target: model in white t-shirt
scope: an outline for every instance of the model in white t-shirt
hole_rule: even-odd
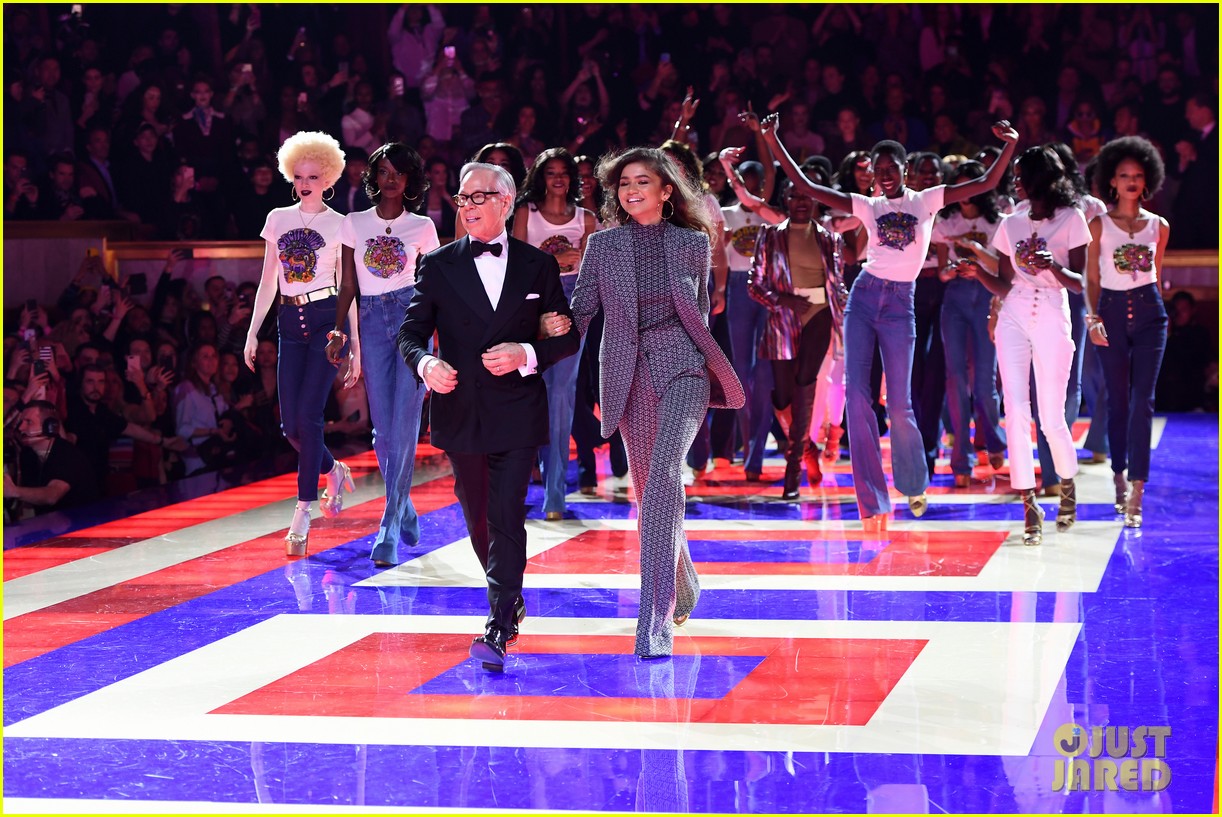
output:
[[[387,567],[401,562],[400,547],[415,547],[420,537],[418,517],[410,496],[416,448],[425,389],[408,369],[398,349],[397,335],[414,291],[418,258],[440,247],[434,220],[408,211],[428,190],[422,160],[415,150],[402,143],[389,143],[374,150],[362,180],[375,207],[346,216],[340,230],[342,274],[335,316],[337,329],[342,326],[342,318],[356,304],[360,325],[353,324],[351,343],[359,352],[374,429],[374,448],[386,487],[386,505],[369,556],[377,567]],[[330,362],[340,364],[343,353],[343,335],[333,333],[326,349]]]
[[[279,351],[277,373],[282,432],[298,453],[298,501],[285,543],[288,556],[304,556],[307,552],[311,505],[318,497],[318,476],[326,475],[327,488],[319,504],[325,515],[334,516],[342,510],[343,492],[356,489],[347,465],[333,458],[323,442],[324,407],[336,373],[324,350],[331,330],[342,331],[335,323],[339,255],[339,231],[344,217],[326,206],[323,192],[332,188],[344,169],[344,155],[336,140],[323,132],[300,132],[288,138],[278,152],[279,168],[300,204],[271,211],[261,235],[266,242],[264,263],[243,355],[252,372],[259,339],[258,331],[273,303],[278,303]],[[354,383],[359,376],[358,350],[354,348],[347,383]],[[356,312],[349,309],[347,317],[355,335]]]
[[[552,148],[539,153],[527,174],[514,218],[513,236],[555,256],[560,269],[562,285],[567,297],[571,298],[587,237],[596,230],[595,214],[575,204],[582,197],[579,171],[571,154],[565,148]],[[571,435],[576,396],[576,379],[582,352],[555,363],[544,371],[549,409],[549,445],[540,448],[541,471],[545,488],[544,510],[547,521],[558,521],[563,518]]]
[[[867,258],[850,294],[844,324],[850,451],[859,511],[867,530],[882,530],[891,508],[876,419],[871,402],[870,370],[876,345],[880,350],[887,381],[894,486],[909,498],[909,510],[918,518],[929,507],[925,492],[930,480],[922,438],[912,410],[910,390],[915,331],[913,299],[914,283],[926,258],[935,214],[945,205],[961,202],[997,186],[1004,174],[1019,134],[1004,120],[993,125],[993,132],[1004,144],[1002,156],[984,177],[951,186],[936,186],[916,193],[904,186],[906,152],[900,144],[886,140],[873,147],[872,162],[879,196],[848,195],[828,187],[811,183],[790,156],[778,137],[779,116],[772,114],[762,122],[766,142],[796,187],[831,209],[853,213],[868,231]]]
[[[1011,484],[1021,492],[1025,507],[1024,544],[1041,544],[1044,512],[1037,503],[1030,433],[1031,415],[1030,373],[1034,367],[1040,426],[1048,442],[1060,482],[1061,498],[1057,518],[1057,531],[1066,531],[1076,522],[1075,476],[1078,470],[1076,451],[1063,411],[1076,346],[1072,338],[1067,290],[1080,291],[1089,233],[1083,214],[1076,208],[1076,196],[1058,156],[1048,147],[1034,147],[1024,151],[1016,164],[1016,175],[1031,206],[1004,218],[991,241],[999,254],[998,277],[988,275],[978,278],[995,295],[1004,299],[995,332],[998,361],[1003,384]]]

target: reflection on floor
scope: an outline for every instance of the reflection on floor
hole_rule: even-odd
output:
[[[635,517],[629,496],[608,485],[594,497],[573,492],[564,521],[543,522],[541,488],[532,485],[526,623],[502,675],[487,674],[466,653],[486,611],[485,592],[442,457],[422,447],[414,494],[424,537],[397,568],[376,570],[367,558],[384,499],[373,456],[350,458],[359,489],[339,520],[315,520],[308,559],[285,560],[282,540],[291,511],[292,477],[280,477],[131,504],[7,531],[4,564],[4,808],[11,812],[224,812],[304,808],[816,813],[837,812],[1201,812],[1216,809],[1218,724],[1218,469],[1216,416],[1161,417],[1143,529],[1125,529],[1112,510],[1110,468],[1084,463],[1078,483],[1080,522],[1067,534],[1054,533],[1052,499],[1043,547],[1021,546],[1022,514],[1004,471],[979,468],[972,487],[958,490],[943,466],[934,480],[929,514],[915,521],[900,498],[889,532],[867,535],[856,515],[849,462],[841,460],[798,504],[779,502],[780,460],[770,460],[762,483],[745,483],[740,467],[722,464],[689,489],[688,534],[704,591],[669,660],[640,662],[631,655],[638,594]]]

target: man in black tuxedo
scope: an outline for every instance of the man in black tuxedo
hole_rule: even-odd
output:
[[[521,592],[526,561],[525,498],[538,446],[548,443],[548,400],[541,370],[578,351],[579,343],[554,257],[507,235],[505,222],[513,211],[516,189],[511,176],[499,166],[472,162],[462,168],[460,191],[454,198],[468,235],[420,258],[416,288],[398,335],[399,350],[412,371],[434,392],[430,402],[431,443],[448,453],[455,476],[455,487],[474,548],[486,572],[490,610],[484,635],[472,641],[471,656],[482,660],[486,669],[502,671],[506,649],[517,637],[517,624],[524,615]],[[538,339],[549,313],[556,313],[564,334]],[[428,343],[436,329],[444,359],[429,354]]]
[[[1217,100],[1205,93],[1199,92],[1190,96],[1185,105],[1185,115],[1191,134],[1174,145],[1179,160],[1168,169],[1181,178],[1180,186],[1172,207],[1171,230],[1169,245],[1172,249],[1186,248],[1197,249],[1218,247],[1218,205],[1217,184],[1219,168],[1219,145],[1216,118]]]

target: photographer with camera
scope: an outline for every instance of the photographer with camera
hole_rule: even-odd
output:
[[[87,457],[76,447],[60,436],[60,421],[54,405],[45,401],[37,400],[25,405],[16,420],[17,439],[20,449],[17,461],[17,475],[10,474],[9,463],[5,465],[3,494],[6,500],[17,500],[32,507],[35,514],[56,511],[92,502],[99,497],[97,481]]]

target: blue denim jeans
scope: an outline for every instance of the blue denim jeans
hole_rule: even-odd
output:
[[[1156,382],[1167,342],[1168,320],[1161,294],[1155,284],[1126,291],[1102,290],[1099,309],[1110,345],[1098,348],[1107,384],[1109,417],[1108,430],[1112,469],[1116,474],[1128,470],[1129,480],[1148,480]]]
[[[911,372],[915,343],[914,283],[883,280],[863,271],[854,282],[847,305],[844,322],[846,383],[851,465],[860,514],[863,518],[891,511],[891,505],[882,460],[877,421],[872,404],[870,376],[875,347],[880,350],[887,383],[887,411],[890,422],[892,465],[895,487],[906,496],[918,496],[926,490],[929,478],[922,438],[914,417],[910,394]]]
[[[1003,453],[1007,448],[1000,427],[1000,402],[996,384],[996,349],[988,334],[989,292],[978,282],[956,278],[949,282],[945,291],[941,315],[941,330],[946,363],[946,384],[947,400],[954,440],[950,463],[953,474],[970,476],[973,465],[973,443],[970,427],[976,405],[977,433],[982,434],[986,449],[991,453]],[[969,358],[972,376],[969,384]]]
[[[334,468],[334,460],[323,441],[324,410],[336,373],[336,367],[328,362],[325,352],[328,332],[335,327],[336,300],[334,296],[323,300],[307,303],[301,306],[281,305],[278,309],[279,346],[277,376],[282,433],[299,455],[298,474],[298,501],[317,501],[319,477]]]
[[[1075,348],[1067,389],[1065,405],[1065,421],[1072,435],[1074,421],[1078,420],[1082,399],[1082,378],[1084,345],[1088,342],[1086,338],[1085,303],[1083,294],[1070,292],[1068,298],[1071,327],[1071,335]],[[1039,419],[1038,400],[1033,400],[1033,414],[1036,421],[1038,455],[1040,464],[1042,485],[1049,486],[1058,484],[1061,478],[1057,473],[1053,456]],[[1032,374],[1032,395],[1036,393],[1035,378]]]
[[[728,278],[726,310],[724,316],[727,320],[731,343],[732,365],[745,391],[746,401],[744,408],[737,411],[737,423],[744,450],[744,471],[758,473],[762,470],[766,440],[773,421],[772,399],[773,375],[770,362],[757,359],[758,344],[766,325],[768,310],[750,297],[747,286],[748,272],[731,271]]]
[[[576,384],[579,365],[583,350],[579,349],[577,354],[561,359],[545,370],[542,376],[546,385],[548,403],[550,444],[539,448],[539,456],[545,489],[544,512],[563,512],[565,508],[565,497],[567,493],[567,472],[576,395]]]
[[[400,562],[399,545],[416,546],[420,535],[418,516],[410,496],[425,388],[413,376],[398,350],[397,335],[415,287],[405,287],[382,295],[361,296],[359,303],[359,321],[362,368],[373,426],[374,449],[386,487],[386,504],[370,556],[372,560],[396,563]]]

